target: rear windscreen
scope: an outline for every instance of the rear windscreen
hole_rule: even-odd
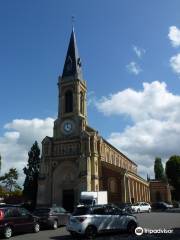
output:
[[[76,216],[89,214],[90,213],[90,209],[86,207],[78,207],[80,208],[76,208],[72,215]]]

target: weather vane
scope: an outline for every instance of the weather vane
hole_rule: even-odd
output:
[[[72,28],[74,28],[75,18],[76,17],[72,15],[71,18]]]

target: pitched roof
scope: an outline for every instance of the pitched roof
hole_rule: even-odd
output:
[[[73,27],[70,39],[65,61],[63,71],[62,78],[69,77],[75,77],[73,78],[78,79],[82,80],[82,67],[81,60],[79,56],[76,40],[74,28]]]

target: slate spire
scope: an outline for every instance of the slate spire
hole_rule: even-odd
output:
[[[62,78],[69,77],[73,77],[73,78],[82,80],[82,71],[81,60],[79,56],[76,40],[74,28],[73,27],[72,31],[69,44],[68,49],[66,56],[66,58],[63,70]]]

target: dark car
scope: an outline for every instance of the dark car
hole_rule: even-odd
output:
[[[134,210],[132,208],[132,204],[130,203],[120,203],[116,204],[118,208],[120,208],[123,212],[134,213]]]
[[[30,212],[23,208],[14,206],[2,205],[4,206],[0,206],[0,233],[6,238],[10,238],[14,233],[23,232],[35,232],[35,233],[39,232],[40,228],[39,220],[38,217],[33,216]]]
[[[40,225],[43,227],[49,227],[53,229],[57,229],[58,227],[62,225],[66,225],[70,216],[70,212],[69,214],[64,208],[60,207],[51,207],[47,208],[43,207],[45,208],[36,208],[34,212],[34,215],[38,216],[40,220]]]
[[[156,202],[152,204],[152,210],[159,210],[164,211],[172,208],[172,205],[169,204],[165,202]]]

